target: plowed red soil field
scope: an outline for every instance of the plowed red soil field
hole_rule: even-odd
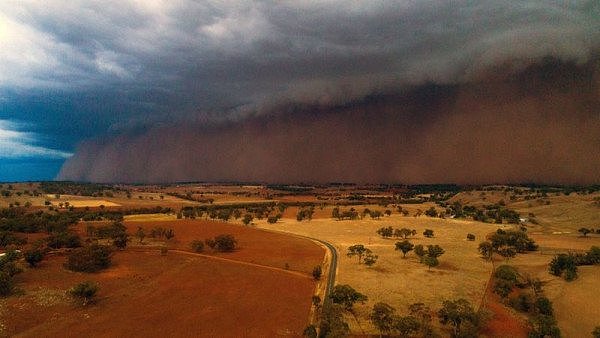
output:
[[[130,233],[134,234],[138,227],[142,227],[148,235],[153,227],[173,229],[176,236],[168,242],[168,246],[172,248],[191,251],[190,243],[194,240],[204,240],[222,234],[232,234],[237,240],[238,249],[230,253],[215,253],[207,252],[208,254],[235,260],[270,266],[282,269],[286,267],[290,270],[300,271],[310,274],[315,265],[321,264],[325,253],[323,248],[308,240],[287,235],[228,223],[203,220],[179,220],[175,221],[157,221],[143,222],[133,221],[125,223]],[[137,243],[136,239],[132,237],[132,243]]]
[[[113,264],[109,269],[92,274],[70,272],[62,267],[66,257],[59,254],[47,257],[37,269],[29,269],[15,277],[16,284],[25,294],[11,297],[0,302],[0,322],[3,326],[1,335],[35,337],[80,337],[84,336],[107,337],[149,337],[182,336],[259,337],[289,335],[299,336],[307,324],[315,285],[307,270],[322,260],[323,250],[311,241],[269,232],[221,223],[201,221],[178,221],[174,222],[147,222],[139,225],[145,228],[160,226],[173,228],[176,235],[169,247],[187,249],[192,237],[201,239],[223,233],[231,233],[238,239],[240,246],[237,251],[227,254],[218,254],[219,258],[209,257],[172,250],[163,256],[156,250],[140,250],[134,247],[114,253]],[[100,288],[96,304],[84,306],[75,303],[65,295],[65,290],[86,279],[97,282]],[[302,273],[282,269],[286,262]],[[138,223],[127,224],[135,232]],[[275,268],[247,264],[253,262]]]

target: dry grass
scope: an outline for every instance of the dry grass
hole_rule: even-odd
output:
[[[328,241],[336,247],[339,253],[337,284],[349,284],[369,297],[367,304],[355,306],[358,323],[355,319],[349,320],[353,333],[378,333],[367,318],[374,303],[382,301],[394,306],[401,314],[406,313],[409,305],[418,302],[423,302],[435,309],[440,307],[442,301],[446,299],[465,298],[477,306],[484,295],[485,287],[491,272],[491,264],[482,260],[477,253],[477,245],[484,236],[498,228],[494,225],[467,221],[434,219],[427,217],[403,217],[396,214],[379,220],[337,221],[330,219],[319,219],[302,223],[289,219],[273,225],[259,222],[261,227],[314,237]],[[406,259],[402,259],[402,254],[394,249],[395,239],[382,239],[375,233],[378,228],[390,225],[397,228],[405,227],[417,230],[418,235],[409,240],[414,244],[438,244],[447,251],[440,259],[440,266],[429,270],[421,264],[412,252],[408,254]],[[347,248],[351,245],[360,243],[365,245],[380,257],[378,261],[373,267],[358,264],[356,257],[350,258],[346,257]],[[434,229],[435,238],[425,238],[421,233],[427,228]],[[466,233],[473,233],[477,236],[477,241],[466,241]]]

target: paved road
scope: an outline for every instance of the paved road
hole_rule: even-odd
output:
[[[337,267],[337,251],[334,246],[327,242],[319,239],[313,238],[309,238],[321,243],[327,247],[330,251],[332,256],[331,257],[331,261],[328,273],[328,282],[326,288],[325,294],[324,305],[329,304],[330,300],[329,296],[333,289],[335,282],[335,278]]]

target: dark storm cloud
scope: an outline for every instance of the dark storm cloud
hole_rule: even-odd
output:
[[[32,131],[48,134],[48,146],[71,151],[79,140],[117,134],[121,140],[130,140],[148,129],[169,128],[176,124],[194,124],[190,129],[221,137],[208,127],[219,121],[239,121],[266,114],[274,114],[295,105],[333,107],[360,100],[369,95],[396,95],[411,86],[433,83],[451,86],[484,81],[500,67],[502,74],[516,73],[548,56],[583,66],[600,48],[600,4],[596,1],[420,1],[134,1],[65,1],[5,0],[0,5],[0,119],[25,121],[32,125]],[[154,148],[175,147],[176,140],[166,140]],[[301,124],[300,116],[290,118],[289,123]],[[423,110],[418,116],[434,114]]]

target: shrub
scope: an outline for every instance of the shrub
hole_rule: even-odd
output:
[[[33,248],[35,249],[28,250],[24,252],[24,256],[25,260],[29,265],[31,267],[35,267],[38,263],[42,261],[44,257],[44,252],[42,249],[38,248]]]
[[[78,284],[71,288],[68,292],[73,298],[83,301],[84,306],[93,302],[97,292],[99,288],[97,284],[93,282],[87,281]]]
[[[235,250],[237,243],[233,235],[227,234],[223,234],[217,236],[212,239],[208,239],[205,241],[206,245],[216,251],[223,252],[230,252]]]
[[[110,248],[106,246],[95,244],[93,244],[88,246],[76,249],[70,252],[67,258],[66,268],[73,271],[84,272],[95,272],[110,266],[112,252]]]
[[[191,242],[191,247],[193,251],[198,253],[203,252],[204,248],[204,242],[200,240],[195,240]]]
[[[312,275],[315,280],[320,280],[322,273],[322,269],[320,265],[318,265],[313,268]]]

